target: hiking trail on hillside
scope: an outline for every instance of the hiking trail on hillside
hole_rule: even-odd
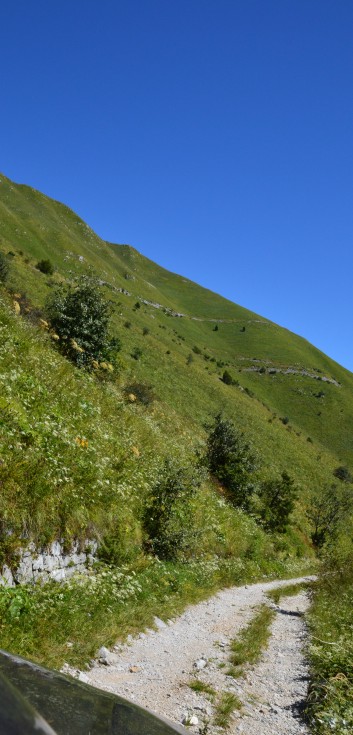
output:
[[[83,681],[131,700],[179,724],[188,724],[188,732],[215,735],[224,732],[247,735],[303,735],[309,732],[301,717],[301,711],[305,702],[308,683],[308,667],[303,654],[306,632],[303,615],[309,604],[308,594],[304,591],[292,597],[282,597],[278,606],[269,602],[266,592],[278,587],[314,578],[306,577],[300,579],[257,583],[223,590],[205,601],[189,607],[176,619],[164,622],[155,617],[156,630],[143,631],[136,639],[130,636],[126,644],[116,645],[111,652],[101,648],[101,657],[86,674],[76,672]],[[230,643],[250,621],[256,607],[266,601],[277,612],[272,624],[269,645],[256,665],[248,667],[243,678],[234,678],[225,673],[229,667]],[[226,731],[214,724],[215,702],[225,692],[232,692],[242,701],[242,709],[233,713],[229,727]],[[217,691],[217,698],[213,701],[203,692],[196,692],[189,687],[195,679]]]

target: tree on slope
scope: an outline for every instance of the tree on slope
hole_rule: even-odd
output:
[[[79,366],[91,367],[94,360],[99,361],[108,357],[107,352],[110,346],[108,331],[110,311],[110,305],[103,297],[92,279],[83,277],[75,288],[58,288],[48,303],[47,310],[51,324],[61,341],[62,349],[69,358]]]
[[[208,427],[209,431],[206,451],[205,462],[210,472],[223,486],[228,492],[231,502],[237,507],[242,507],[245,511],[249,509],[251,497],[254,490],[254,486],[251,475],[256,468],[256,458],[249,444],[242,433],[235,427],[232,421],[225,419],[220,413],[215,416],[213,424]]]

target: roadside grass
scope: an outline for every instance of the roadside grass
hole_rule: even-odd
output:
[[[231,650],[230,661],[231,665],[226,674],[235,678],[243,675],[245,666],[257,663],[263,651],[267,646],[270,635],[270,625],[276,613],[265,604],[259,606],[250,622],[240,633],[238,637],[231,642]]]
[[[215,698],[217,693],[215,689],[205,682],[198,679],[190,681],[188,685],[193,691],[207,695],[212,701]]]
[[[311,666],[311,680],[308,699],[307,714],[312,732],[318,735],[348,735],[353,732],[353,632],[352,621],[353,599],[353,554],[351,542],[347,542],[347,548],[342,548],[342,543],[333,549],[325,569],[326,573],[321,578],[314,592],[313,603],[308,615],[308,621],[311,640],[308,653]]]
[[[66,662],[81,669],[96,655],[100,646],[104,645],[109,647],[147,628],[153,627],[154,615],[167,620],[181,613],[188,604],[194,604],[208,597],[222,587],[253,582],[263,578],[265,569],[261,567],[260,561],[234,559],[224,560],[216,558],[185,563],[161,562],[153,557],[141,559],[132,566],[115,569],[102,565],[94,574],[77,576],[66,582],[19,586],[12,588],[0,587],[0,647],[44,665],[58,669]],[[271,563],[266,562],[266,576],[289,576],[293,571],[293,567],[282,565],[282,570],[276,560]]]
[[[231,692],[226,691],[221,694],[219,701],[215,704],[214,724],[219,727],[225,729],[229,727],[231,720],[232,715],[235,710],[241,710],[242,706],[242,702],[240,700],[235,694]]]
[[[266,595],[274,604],[278,604],[282,597],[293,596],[299,593],[304,590],[308,589],[312,589],[315,584],[315,581],[304,581],[304,582],[288,585],[276,588],[267,592]]]

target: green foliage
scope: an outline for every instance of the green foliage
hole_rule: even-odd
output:
[[[36,268],[44,274],[49,275],[53,275],[54,271],[54,267],[52,263],[49,259],[43,259],[39,261],[38,261],[36,265]]]
[[[133,381],[125,386],[124,391],[125,395],[127,396],[131,395],[135,396],[138,402],[146,406],[150,405],[156,398],[153,386],[149,384],[137,381]]]
[[[210,472],[223,486],[229,492],[229,497],[234,506],[249,509],[251,496],[254,490],[254,486],[251,476],[256,467],[256,458],[249,444],[245,439],[244,434],[236,429],[232,421],[223,418],[221,414],[217,414],[212,425],[208,426],[209,431],[207,439],[207,447],[205,461]]]
[[[308,714],[312,731],[318,735],[326,735],[331,732],[335,735],[349,735],[353,730],[353,650],[352,627],[353,592],[353,551],[351,537],[342,537],[331,549],[325,561],[324,573],[315,591],[313,604],[309,614],[309,626],[311,634],[310,658],[311,666],[311,681],[308,700]]]
[[[343,482],[347,483],[351,483],[353,482],[353,478],[350,472],[346,466],[339,466],[333,471],[333,475],[337,478]]]
[[[290,516],[294,509],[295,503],[298,493],[293,481],[287,473],[283,472],[280,479],[267,481],[261,484],[258,492],[261,502],[261,507],[260,516],[265,529],[272,532],[285,533],[289,522]]]
[[[101,295],[94,281],[84,277],[75,288],[58,288],[48,301],[47,310],[52,327],[60,338],[60,345],[64,353],[78,366],[91,367],[93,360],[99,361],[108,357],[109,353],[109,344],[108,331],[110,311],[110,305]],[[117,345],[115,341],[114,346],[115,351]]]
[[[223,383],[224,383],[227,385],[232,385],[233,383],[233,379],[229,371],[228,370],[224,370],[222,378]]]
[[[137,347],[134,348],[131,354],[131,357],[136,360],[140,360],[143,354],[143,352],[141,348],[137,346]]]
[[[328,540],[332,541],[337,534],[342,523],[353,511],[353,497],[352,490],[346,486],[338,486],[331,484],[315,489],[311,494],[307,502],[306,511],[307,516],[312,525],[313,529],[311,533],[311,537],[313,544],[320,549]]]
[[[0,253],[0,283],[5,283],[7,280],[9,273],[10,268],[8,259],[1,251]]]
[[[257,663],[264,649],[267,646],[270,635],[270,626],[275,614],[265,603],[257,608],[255,614],[248,625],[240,631],[239,636],[231,642],[231,652],[230,661],[232,665],[231,674],[234,677],[243,675],[244,665]]]
[[[166,460],[162,469],[158,480],[152,489],[150,498],[144,513],[143,523],[147,538],[147,545],[159,558],[167,560],[186,559],[195,548],[196,539],[190,501],[201,483],[202,473],[191,466],[182,467],[170,460]]]
[[[215,710],[214,724],[218,727],[224,729],[228,728],[231,720],[231,716],[234,711],[242,709],[242,703],[240,699],[233,693],[228,691],[222,693],[220,698],[216,705]]]

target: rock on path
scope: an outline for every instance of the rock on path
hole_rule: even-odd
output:
[[[148,630],[123,645],[115,647],[110,655],[105,651],[87,674],[88,683],[124,697],[178,723],[190,724],[189,731],[196,733],[202,732],[211,735],[223,732],[213,724],[214,706],[207,695],[193,691],[189,685],[192,680],[201,680],[219,693],[226,691],[234,692],[244,704],[242,712],[235,714],[228,732],[249,735],[297,735],[308,732],[296,713],[305,697],[307,686],[307,671],[301,650],[305,629],[302,614],[307,604],[306,593],[281,600],[272,628],[271,642],[261,662],[247,673],[245,679],[234,679],[226,674],[230,642],[251,619],[254,607],[266,600],[265,593],[271,589],[302,580],[297,579],[256,584],[226,589],[205,601],[190,607],[176,620],[164,622],[155,618],[156,630]]]

